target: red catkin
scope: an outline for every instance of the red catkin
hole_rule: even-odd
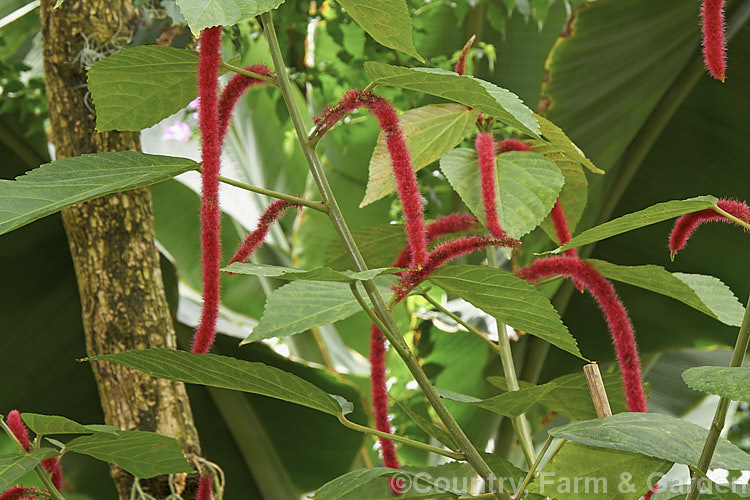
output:
[[[426,245],[427,241],[422,202],[416,175],[412,166],[411,159],[395,109],[387,100],[369,91],[352,90],[347,91],[335,107],[326,109],[321,117],[315,119],[318,129],[318,135],[321,136],[349,112],[365,107],[377,118],[379,125],[384,134],[396,182],[398,195],[401,202],[405,220],[405,230],[411,254],[410,267],[416,268],[423,264],[427,257]]]
[[[523,142],[517,139],[505,139],[507,140],[498,141],[496,145],[496,153],[501,154],[507,152],[517,151],[521,151],[532,152],[533,150]]]
[[[480,173],[481,187],[487,227],[491,235],[497,238],[505,235],[505,231],[501,228],[497,214],[496,191],[496,179],[495,172],[496,168],[495,155],[495,140],[491,133],[478,133],[475,142],[475,146],[478,157],[478,161]]]
[[[473,216],[469,214],[451,214],[435,220],[427,225],[426,230],[428,244],[433,242],[438,238],[445,235],[474,229],[479,221]],[[410,262],[411,256],[408,244],[399,255],[393,265],[393,267],[406,268]]]
[[[714,222],[735,223],[732,220],[717,212],[712,209],[706,209],[681,216],[676,221],[670,234],[668,244],[672,259],[681,250],[686,246],[688,240],[699,226],[706,222]],[[718,207],[733,216],[745,222],[750,223],[750,207],[745,203],[733,200],[721,199],[717,203]]]
[[[207,474],[204,474],[200,476],[199,488],[196,496],[196,500],[212,500],[213,498],[212,493],[211,476]]]
[[[641,380],[641,368],[634,330],[626,309],[622,303],[613,286],[608,280],[592,267],[577,257],[567,256],[554,256],[535,260],[529,266],[518,271],[516,275],[530,282],[551,276],[565,276],[583,284],[596,301],[605,317],[615,349],[616,355],[622,374],[629,412],[647,412],[647,403]]]
[[[455,72],[460,75],[464,75],[466,70],[466,63],[467,57],[472,46],[476,38],[476,35],[472,35],[472,36],[466,43],[462,49],[459,55],[455,68]]]
[[[218,26],[204,29],[201,34],[198,70],[198,85],[200,101],[200,127],[202,139],[202,159],[203,165],[201,203],[201,234],[203,297],[203,307],[199,325],[194,336],[192,349],[193,353],[207,353],[214,341],[219,312],[221,243],[220,238],[219,178],[221,147],[221,135],[219,126],[218,103],[218,83],[222,27]]]
[[[40,498],[39,494],[41,493],[40,490],[34,487],[27,487],[19,485],[16,485],[4,491],[0,496],[0,500],[24,500],[35,499]]]
[[[704,60],[705,65],[712,77],[723,82],[725,81],[726,63],[726,40],[725,35],[724,0],[703,0],[701,9],[702,25],[702,40]]]
[[[250,258],[257,248],[262,244],[270,229],[271,225],[279,219],[284,214],[287,209],[294,207],[300,207],[300,205],[295,203],[284,200],[276,200],[267,207],[260,217],[256,229],[248,235],[235,254],[230,261],[230,263],[237,262],[242,262]]]
[[[521,242],[509,237],[494,238],[483,236],[468,236],[440,244],[434,250],[430,252],[424,265],[420,268],[404,272],[400,281],[394,288],[397,301],[403,300],[412,289],[428,278],[430,274],[443,264],[474,251],[491,246],[500,247],[517,248]]]
[[[371,365],[371,384],[373,408],[375,415],[376,430],[387,433],[392,434],[392,429],[388,417],[388,398],[386,382],[385,361],[385,337],[373,322],[371,329],[370,361]],[[400,464],[397,458],[394,442],[389,439],[378,437],[382,453],[384,466],[400,470]],[[397,480],[390,478],[389,482],[391,490],[395,494],[401,493],[400,485]]]
[[[11,410],[6,417],[6,422],[13,434],[22,446],[26,452],[31,451],[32,446],[29,438],[28,431],[23,422],[18,410]]]
[[[225,136],[231,119],[232,113],[237,102],[249,87],[266,83],[262,80],[244,75],[240,74],[235,74],[229,81],[226,86],[222,91],[218,106],[219,126],[219,133],[222,143]],[[261,75],[266,76],[271,72],[269,68],[263,64],[257,64],[244,67],[245,70]]]

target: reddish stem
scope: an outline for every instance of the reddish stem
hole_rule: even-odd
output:
[[[237,102],[247,89],[252,86],[266,83],[265,81],[241,74],[235,74],[230,80],[222,92],[219,102],[219,134],[223,143],[234,108]],[[257,64],[250,66],[245,66],[245,70],[261,75],[266,76],[271,72],[269,68],[263,64]]]
[[[242,262],[250,258],[257,248],[262,244],[270,229],[271,225],[279,219],[284,214],[287,209],[294,207],[300,207],[300,205],[284,200],[276,200],[267,207],[260,217],[256,229],[248,235],[235,254],[230,260],[230,264],[234,262]]]
[[[550,276],[565,276],[583,284],[598,304],[606,320],[612,339],[622,375],[629,412],[647,412],[647,403],[641,380],[641,366],[633,326],[625,308],[611,283],[595,269],[577,257],[569,256],[555,256],[536,260],[529,266],[518,271],[518,276],[531,282]]]
[[[479,133],[476,138],[475,143],[475,147],[477,152],[481,183],[481,187],[487,227],[491,235],[495,237],[500,237],[505,235],[505,231],[501,228],[497,215],[496,192],[496,179],[495,172],[496,168],[495,155],[495,140],[491,133]]]
[[[735,223],[733,221],[711,209],[707,209],[681,216],[677,219],[669,237],[669,248],[672,258],[681,250],[686,246],[688,240],[699,226],[706,222],[714,222]],[[718,207],[731,215],[746,222],[750,223],[750,207],[745,203],[733,200],[721,199],[717,203]]]
[[[219,192],[219,178],[221,147],[221,132],[219,126],[218,103],[218,83],[222,27],[218,26],[204,29],[201,34],[198,70],[198,83],[200,102],[200,127],[202,139],[202,158],[203,162],[201,204],[201,236],[203,288],[203,308],[199,325],[193,339],[192,353],[204,353],[208,352],[214,340],[219,311],[220,282],[219,278],[221,254]]]
[[[391,161],[399,198],[401,202],[405,219],[405,230],[411,254],[410,267],[416,268],[423,264],[427,257],[426,247],[427,243],[421,196],[416,176],[395,109],[387,100],[368,91],[348,90],[335,107],[326,109],[321,117],[314,119],[319,128],[318,136],[322,136],[347,113],[365,106],[378,120],[379,125],[384,134]]]
[[[701,9],[702,25],[702,40],[704,60],[705,65],[712,77],[724,82],[726,69],[726,40],[725,35],[724,0],[703,0]]]
[[[469,214],[451,214],[435,220],[427,225],[426,230],[428,244],[433,242],[438,238],[447,234],[456,233],[469,230],[475,228],[479,221],[473,216]],[[405,268],[408,266],[411,256],[408,244],[399,255],[393,265],[393,267]]]

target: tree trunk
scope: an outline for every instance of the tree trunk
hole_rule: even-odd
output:
[[[63,210],[63,219],[76,272],[82,307],[87,353],[91,356],[128,350],[161,347],[176,348],[176,339],[164,289],[157,251],[155,247],[150,193],[147,188],[111,195]],[[95,132],[95,116],[86,105],[90,102],[82,62],[93,63],[92,56],[101,57],[115,51],[125,44],[135,12],[131,0],[66,0],[59,8],[54,9],[55,0],[41,0],[44,63],[52,140],[57,158],[109,151],[139,150],[138,132]],[[97,383],[106,423],[120,428],[153,431],[177,438],[189,459],[200,452],[199,442],[184,384],[153,378],[137,371],[110,363],[94,362],[92,366]],[[173,477],[175,488],[184,498],[194,498],[197,487],[197,474]],[[168,476],[141,481],[142,489],[157,498],[169,496]],[[121,469],[112,466],[112,473],[121,499],[130,498],[133,477]]]

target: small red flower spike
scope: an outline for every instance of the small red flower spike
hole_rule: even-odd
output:
[[[221,135],[219,127],[218,102],[218,82],[222,27],[218,26],[204,29],[201,34],[198,70],[198,85],[200,101],[200,127],[202,139],[202,159],[203,163],[201,203],[201,236],[203,288],[203,307],[200,323],[194,336],[192,353],[204,353],[208,352],[214,340],[219,311],[221,243],[220,238],[219,178],[221,147]]]
[[[550,213],[550,216],[560,245],[563,245],[571,240],[571,235],[568,227],[566,218],[562,207],[558,198]],[[569,249],[564,252],[564,255],[573,256],[577,255],[576,249]]]
[[[0,496],[0,500],[25,500],[43,498],[47,498],[47,495],[41,496],[41,491],[35,487],[27,487],[19,485],[16,485],[4,491]]]
[[[237,102],[247,89],[253,86],[266,83],[262,80],[254,78],[241,74],[236,74],[229,81],[221,94],[218,107],[219,119],[219,134],[223,141],[226,134],[233,110]],[[271,73],[269,68],[263,64],[257,64],[243,68],[247,71],[265,76]]]
[[[212,493],[211,476],[207,474],[202,474],[200,477],[199,488],[196,496],[196,500],[212,500],[213,498]]]
[[[613,286],[608,280],[592,267],[577,257],[571,256],[555,256],[535,260],[529,266],[518,271],[517,276],[531,282],[550,276],[562,276],[574,279],[583,284],[596,301],[605,317],[615,349],[616,355],[622,374],[628,408],[631,412],[647,412],[647,403],[641,380],[641,368],[634,330],[626,309],[622,303]]]
[[[376,429],[392,435],[392,431],[388,416],[388,399],[385,368],[385,338],[373,322],[371,329],[370,361],[371,365],[371,383],[373,407],[375,414]],[[384,465],[389,468],[400,469],[400,464],[397,458],[395,446],[392,440],[379,437]],[[392,478],[388,481],[393,494],[401,494],[401,488],[398,480]]]
[[[675,255],[686,246],[687,242],[697,228],[705,222],[716,222],[733,223],[733,221],[711,209],[707,209],[681,216],[677,219],[669,237],[669,245],[670,255],[673,261]],[[733,200],[721,199],[717,203],[718,207],[733,216],[745,222],[750,223],[750,207],[745,203]]]
[[[287,209],[294,207],[300,207],[300,205],[284,200],[276,200],[267,207],[260,217],[256,229],[248,235],[235,254],[230,260],[230,264],[234,262],[242,262],[250,258],[255,251],[263,242],[272,224],[278,220],[283,215]]]
[[[395,109],[387,100],[369,91],[348,90],[335,107],[326,109],[321,117],[315,119],[319,137],[326,133],[331,127],[348,113],[365,106],[377,119],[380,127],[384,134],[402,207],[405,219],[405,230],[410,249],[411,257],[410,267],[416,268],[423,264],[427,256],[426,246],[427,241],[422,202],[416,175],[412,166],[411,159]]]
[[[26,452],[31,451],[32,446],[29,438],[28,431],[22,420],[22,419],[18,410],[11,410],[6,417],[6,422],[13,434],[22,446]]]
[[[468,214],[451,214],[435,220],[426,226],[427,240],[428,244],[433,242],[438,238],[447,234],[456,233],[473,229],[479,224],[478,220],[473,216]],[[408,244],[399,255],[393,265],[393,267],[406,268],[410,262],[411,256]]]
[[[404,272],[400,281],[394,288],[397,302],[403,300],[412,289],[428,278],[430,274],[443,264],[459,257],[480,249],[492,246],[498,247],[517,248],[522,242],[506,236],[499,238],[495,238],[483,236],[468,236],[440,244],[428,255],[427,260],[421,268]]]
[[[505,139],[507,140],[498,141],[496,145],[496,153],[501,154],[507,152],[516,151],[520,151],[533,152],[533,150],[523,142],[517,139]]]
[[[705,65],[712,77],[723,82],[725,81],[726,63],[726,40],[725,35],[724,0],[703,0],[701,9],[702,25],[702,40],[704,60]]]
[[[476,35],[472,35],[470,39],[466,43],[462,49],[457,61],[455,68],[455,72],[460,75],[464,75],[466,70],[466,60],[470,50],[476,38]]]
[[[495,140],[491,133],[478,133],[475,142],[475,146],[477,153],[480,173],[481,185],[487,227],[491,235],[497,238],[505,235],[505,231],[501,227],[497,215],[496,192],[496,179],[495,172],[496,168],[495,155]]]

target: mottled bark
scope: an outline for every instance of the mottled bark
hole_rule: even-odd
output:
[[[112,195],[63,210],[63,218],[75,267],[83,311],[83,319],[88,355],[95,355],[155,347],[176,347],[176,340],[163,285],[158,256],[154,243],[150,193],[146,188]],[[45,72],[51,127],[51,138],[58,158],[108,151],[139,150],[138,133],[96,132],[94,116],[85,103],[88,98],[85,73],[80,61],[91,61],[92,52],[80,53],[85,46],[102,54],[115,51],[125,43],[134,14],[132,0],[67,0],[57,9],[52,9],[56,0],[41,0]],[[120,428],[152,431],[175,437],[189,456],[200,452],[198,438],[184,384],[151,378],[131,369],[108,363],[92,363],[107,424]],[[141,481],[143,489],[157,498],[169,496],[168,477],[158,477]],[[185,498],[194,498],[198,477],[181,475],[173,479],[177,490]],[[122,499],[129,498],[133,477],[114,466],[112,474]]]

